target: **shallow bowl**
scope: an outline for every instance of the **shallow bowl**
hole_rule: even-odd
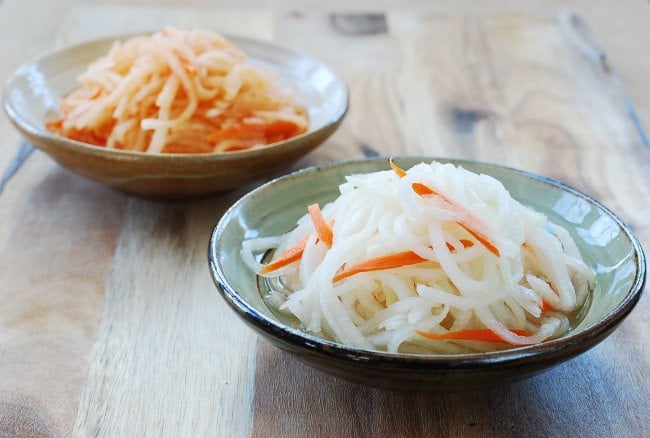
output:
[[[433,390],[450,390],[494,385],[534,375],[586,351],[607,337],[629,313],[638,301],[645,281],[646,264],[641,246],[629,228],[612,212],[596,200],[558,182],[518,170],[480,162],[438,159],[443,162],[450,162],[475,172],[487,174],[499,179],[518,201],[545,214],[554,222],[566,228],[575,240],[586,263],[596,272],[596,285],[582,319],[563,337],[539,344],[492,352],[450,355],[389,354],[385,352],[356,348],[320,338],[295,328],[266,305],[258,288],[256,275],[245,266],[240,257],[242,241],[253,237],[277,235],[290,230],[309,204],[316,202],[323,204],[337,197],[339,185],[346,175],[389,169],[387,160],[381,158],[340,163],[298,171],[270,182],[245,195],[226,212],[214,229],[209,245],[208,258],[213,279],[222,296],[241,319],[274,345],[293,354],[299,359],[330,374],[363,384],[394,389]],[[430,162],[434,158],[416,157],[397,158],[399,165],[407,168],[422,161]]]
[[[129,35],[83,43],[47,54],[20,67],[7,83],[4,95],[4,108],[10,119],[27,140],[50,156],[63,166],[79,174],[126,192],[149,197],[166,198],[179,198],[223,191],[275,176],[326,140],[337,128],[345,116],[348,106],[348,94],[345,82],[327,66],[316,59],[296,51],[267,42],[241,37],[229,36],[230,41],[249,55],[251,62],[274,71],[282,85],[292,90],[298,102],[308,109],[310,124],[308,131],[296,137],[261,148],[223,154],[149,154],[138,152],[111,150],[53,135],[45,129],[44,122],[50,113],[57,110],[60,99],[79,86],[76,80],[90,62],[106,53],[114,42],[133,36]]]

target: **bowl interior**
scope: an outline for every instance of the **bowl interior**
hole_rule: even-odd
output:
[[[50,113],[57,110],[59,100],[79,86],[76,77],[85,70],[90,62],[108,52],[114,41],[126,39],[128,36],[88,42],[51,53],[21,67],[7,84],[5,95],[5,106],[19,122],[32,131],[48,135],[44,128],[44,122]],[[308,108],[310,123],[309,131],[305,135],[323,128],[337,121],[346,113],[348,96],[345,84],[331,69],[318,60],[290,49],[266,42],[242,37],[230,36],[230,40],[248,55],[252,63],[266,68],[275,73],[281,86],[291,89],[299,103]]]
[[[645,267],[641,248],[626,226],[606,208],[591,198],[553,181],[508,168],[479,162],[438,159],[443,162],[453,162],[475,172],[487,174],[499,179],[517,200],[547,215],[549,219],[567,229],[575,240],[587,264],[595,270],[597,283],[591,298],[577,323],[564,338],[572,337],[592,327],[620,310],[639,289],[644,277]],[[237,295],[238,305],[248,307],[259,314],[259,318],[309,339],[320,342],[317,338],[289,327],[292,320],[270,309],[260,295],[255,274],[246,267],[239,256],[242,241],[253,237],[278,235],[291,229],[298,218],[305,214],[307,205],[314,202],[325,203],[336,198],[339,184],[343,182],[346,175],[389,169],[386,158],[366,161],[350,162],[298,172],[264,185],[245,196],[226,213],[215,230],[210,250],[219,275]],[[431,161],[432,158],[409,157],[396,160],[401,167],[409,167],[421,161]],[[532,347],[521,347],[517,350],[524,350]]]

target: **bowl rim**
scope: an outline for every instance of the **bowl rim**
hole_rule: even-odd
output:
[[[343,360],[368,363],[380,363],[384,366],[414,369],[457,368],[468,369],[487,366],[496,367],[507,365],[514,366],[533,357],[541,359],[556,356],[568,356],[590,348],[605,338],[632,310],[640,299],[646,280],[646,258],[641,244],[628,225],[612,211],[595,198],[554,179],[516,168],[479,160],[442,157],[406,155],[391,157],[397,160],[401,159],[448,162],[458,165],[468,164],[486,166],[507,171],[569,193],[588,202],[611,218],[626,235],[632,245],[635,268],[635,275],[623,300],[611,311],[577,333],[570,333],[559,338],[538,344],[522,346],[496,351],[460,354],[430,354],[394,353],[351,346],[321,338],[286,325],[261,313],[248,303],[229,283],[216,254],[216,250],[228,218],[251,197],[280,182],[325,170],[387,160],[387,156],[333,162],[304,168],[276,178],[246,193],[223,214],[213,229],[208,247],[208,261],[212,278],[219,291],[229,305],[248,323],[257,329],[287,344],[297,345],[301,349],[321,356],[325,354]]]
[[[271,149],[278,153],[299,148],[305,140],[313,136],[333,129],[341,123],[349,111],[350,103],[350,93],[348,84],[332,67],[319,59],[294,48],[267,40],[227,33],[216,32],[236,45],[240,42],[253,44],[281,51],[294,56],[307,59],[332,73],[335,81],[339,83],[344,94],[342,108],[317,129],[307,131],[283,141],[272,143],[261,147],[225,153],[154,153],[108,148],[94,145],[52,134],[43,126],[36,125],[25,119],[13,105],[9,95],[16,80],[33,65],[37,64],[62,55],[67,52],[98,44],[122,41],[133,37],[149,35],[157,31],[142,31],[90,39],[45,51],[20,65],[5,82],[2,103],[5,112],[12,123],[26,134],[68,150],[98,157],[109,157],[127,161],[146,159],[152,161],[167,161],[171,158],[184,162],[192,162],[197,160],[215,162],[239,160],[255,156]],[[256,59],[248,55],[252,61]]]

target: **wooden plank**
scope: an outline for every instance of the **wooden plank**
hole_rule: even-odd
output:
[[[348,383],[313,370],[289,355],[265,343],[257,351],[257,388],[254,406],[253,437],[284,437],[343,436],[349,437],[440,436],[484,437],[489,436],[636,436],[647,427],[642,412],[647,411],[648,401],[640,391],[630,397],[619,385],[625,379],[608,360],[605,352],[597,350],[531,379],[486,390],[436,394],[426,393],[391,392]]]
[[[91,5],[77,6],[68,13],[59,27],[58,33],[65,42],[70,44],[81,41],[137,32],[156,32],[166,25],[176,26],[185,29],[203,28],[227,34],[244,35],[265,40],[272,40],[274,35],[273,12],[262,8],[244,9],[191,8],[185,7],[181,1],[178,6],[159,7],[143,6],[125,6],[99,7]]]
[[[128,434],[136,430],[144,434],[193,432],[200,435],[245,431],[250,420],[247,398],[253,381],[254,354],[253,335],[244,327],[234,323],[233,316],[220,299],[208,275],[205,249],[211,227],[215,224],[222,209],[233,201],[232,197],[216,198],[210,202],[184,205],[151,205],[144,200],[132,199],[65,171],[37,151],[10,183],[10,189],[3,196],[3,228],[7,248],[0,255],[0,295],[4,303],[0,321],[0,433],[69,436],[74,428],[76,434]],[[60,25],[58,41],[64,44],[115,33],[147,30],[165,25],[220,27],[227,30],[244,29],[246,34],[269,40],[273,36],[272,17],[267,11],[213,11],[161,9],[157,10],[114,8],[111,12],[83,7],[72,9]],[[185,211],[189,212],[184,237],[179,240],[177,226]],[[166,421],[180,409],[192,414],[183,421]],[[137,387],[143,398],[129,397]],[[125,211],[129,220],[120,231]],[[133,329],[135,338],[124,335]],[[150,347],[163,340],[159,348]]]
[[[88,358],[104,303],[104,281],[110,269],[116,240],[120,233],[125,197],[63,170],[37,151],[7,183],[0,197],[0,298],[4,304],[0,316],[0,436],[68,436],[76,415],[82,383],[86,377]],[[3,63],[0,69],[3,78],[28,59],[52,48],[59,42],[56,30],[65,11],[49,3],[37,8],[22,8],[18,3],[3,3],[0,15],[0,26],[12,38],[2,38]],[[5,153],[0,156],[0,166],[4,170],[21,145],[20,137],[3,114],[0,125]],[[40,26],[33,26],[25,41],[17,40],[29,22],[39,22]]]
[[[53,48],[56,43],[56,35],[58,24],[64,13],[52,4],[46,4],[39,8],[25,8],[22,3],[9,1],[0,4],[0,28],[6,37],[0,39],[0,51],[3,61],[0,65],[0,77],[3,85],[16,68],[37,55]],[[0,156],[0,175],[4,175],[11,161],[15,158],[22,143],[19,133],[11,124],[3,111],[0,111],[0,136],[3,142],[3,152]],[[26,196],[20,187],[14,191],[16,174],[13,178],[7,181],[2,192],[2,202],[0,202],[0,223],[4,224],[4,219],[12,217],[12,212],[20,210]],[[11,226],[0,226],[0,247],[4,246],[10,236]],[[25,23],[40,22],[40,26],[29,26],[29,32],[25,32]]]
[[[112,271],[107,286],[105,307],[90,357],[90,367],[81,398],[74,433],[79,436],[235,436],[249,430],[255,355],[255,337],[249,329],[239,322],[216,291],[206,267],[206,244],[216,220],[240,192],[190,203],[160,204],[134,199],[129,201]]]
[[[388,34],[386,14],[380,13],[333,13],[300,11],[295,13],[279,14],[276,37],[278,41],[313,55],[327,63],[346,80],[350,94],[350,110],[343,124],[329,143],[298,165],[304,165],[320,162],[396,153],[407,150],[403,130],[399,125],[400,100],[399,91],[395,86],[395,79],[399,65],[399,42]],[[312,38],[301,38],[307,28]]]
[[[601,59],[602,51],[581,31],[582,21],[577,15],[564,15],[556,20],[543,20],[506,14],[492,20],[472,17],[452,21],[436,15],[397,14],[391,15],[390,27],[402,43],[403,65],[398,82],[404,97],[405,110],[400,125],[410,136],[406,143],[418,150],[446,156],[460,156],[511,165],[559,179],[599,197],[629,219],[635,218],[636,210],[622,211],[625,204],[636,209],[635,202],[624,202],[610,188],[640,184],[644,173],[628,172],[639,154],[647,157],[648,149],[640,132],[629,116],[624,92],[616,75]],[[427,68],[436,65],[444,65],[444,69]]]
[[[0,253],[0,300],[3,304],[0,318],[0,435],[8,431],[20,435],[33,431],[41,431],[50,435],[60,435],[70,428],[77,411],[80,387],[85,378],[88,352],[92,346],[104,299],[104,278],[108,275],[114,250],[115,241],[120,232],[124,197],[63,171],[43,174],[14,213],[14,221],[4,224],[10,235],[6,246]],[[25,172],[38,172],[39,168],[49,169],[50,163],[41,159],[29,161]]]
[[[353,385],[317,372],[260,341],[225,308],[206,274],[205,247],[210,227],[236,194],[180,204],[159,204],[129,198],[70,174],[36,151],[0,196],[0,421],[0,434],[38,436],[101,435],[374,436],[450,434],[463,436],[536,435],[644,436],[648,432],[644,414],[650,411],[650,387],[643,372],[650,364],[647,350],[649,306],[646,299],[612,337],[587,354],[531,380],[491,390],[458,395],[396,394]],[[70,42],[122,32],[148,30],[168,23],[191,27],[202,26],[279,41],[325,60],[346,77],[352,92],[352,110],[340,130],[327,144],[294,166],[379,154],[432,153],[484,159],[513,165],[559,178],[600,198],[632,224],[646,246],[650,231],[644,220],[646,214],[648,152],[612,65],[618,67],[645,125],[650,124],[650,89],[644,85],[650,63],[642,56],[649,4],[638,0],[623,1],[615,10],[606,2],[570,1],[568,6],[582,10],[611,57],[607,63],[579,21],[492,14],[514,9],[549,18],[568,3],[557,0],[536,3],[447,1],[400,4],[390,11],[391,2],[329,2],[334,14],[311,8],[317,2],[280,2],[274,10],[241,8],[258,2],[223,1],[235,9],[140,7],[83,5],[75,0],[29,6],[24,1],[4,0],[0,4],[0,46],[5,63],[0,68],[2,78],[19,63],[59,41]],[[1,115],[0,132],[6,152],[18,148],[20,138]],[[13,155],[0,155],[3,169]]]
[[[183,435],[200,436],[240,434],[249,429],[255,352],[253,335],[245,326],[240,325],[217,293],[208,274],[205,248],[212,228],[221,214],[241,193],[236,192],[209,200],[180,204],[156,204],[136,199],[130,200],[107,288],[105,308],[90,359],[90,367],[79,405],[74,433],[82,436],[91,435],[114,436]],[[65,39],[71,41],[113,34],[158,29],[168,24],[183,28],[196,27],[242,32],[254,37],[271,40],[273,29],[272,16],[264,11],[203,11],[183,9],[152,9],[114,8],[103,10],[83,7],[70,12],[61,28]]]
[[[308,49],[330,59],[344,75],[353,91],[352,110],[340,136],[342,142],[357,146],[351,154],[362,155],[366,144],[383,153],[418,153],[479,159],[507,164],[555,177],[602,199],[632,223],[644,242],[650,231],[644,222],[647,207],[634,201],[635,195],[647,196],[647,186],[635,188],[646,179],[648,154],[643,135],[630,117],[623,88],[611,67],[602,61],[601,52],[585,33],[579,17],[566,15],[554,20],[514,15],[451,18],[439,15],[396,11],[387,15],[387,33],[364,35],[347,32],[344,36],[323,13],[302,14],[299,19],[331,47],[307,40]],[[528,435],[533,431],[541,436],[580,435],[586,432],[591,436],[633,435],[646,428],[638,409],[648,411],[650,390],[641,370],[622,358],[636,357],[648,364],[642,334],[649,307],[641,305],[612,337],[588,353],[533,379],[486,391],[440,395],[387,393],[343,382],[306,367],[293,358],[262,343],[258,351],[253,436],[268,437],[335,435],[344,433],[349,436],[415,436],[443,434],[458,436]],[[297,38],[303,23],[296,24],[297,18],[288,16],[277,37],[287,41]],[[344,44],[369,66],[365,69],[332,48]],[[365,109],[372,111],[381,95],[383,117],[372,121]],[[380,63],[375,56],[379,46],[385,47]],[[395,132],[388,143],[386,132]],[[387,98],[392,92],[400,98]]]

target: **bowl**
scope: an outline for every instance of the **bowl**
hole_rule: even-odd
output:
[[[527,377],[548,369],[584,352],[606,338],[629,313],[638,301],[645,281],[646,264],[642,248],[630,229],[617,216],[596,200],[558,182],[522,171],[483,162],[442,159],[435,160],[461,165],[472,172],[488,174],[500,180],[518,201],[547,215],[551,220],[567,229],[575,240],[587,264],[595,271],[596,285],[582,319],[565,336],[539,344],[483,353],[440,355],[395,354],[352,347],[320,338],[292,326],[290,322],[268,307],[262,299],[255,274],[246,267],[239,256],[243,240],[254,237],[277,235],[290,230],[309,204],[315,202],[322,204],[337,198],[339,185],[348,174],[372,172],[389,168],[387,158],[345,162],[302,170],[274,180],[246,194],[225,213],[214,229],[209,245],[208,258],[213,279],[221,295],[242,320],[273,344],[312,366],[338,377],[363,384],[392,389],[432,390],[437,391],[490,386]],[[395,159],[401,166],[407,168],[422,161],[429,162],[435,158],[423,157],[403,157]]]
[[[348,106],[348,92],[344,81],[323,63],[302,53],[267,42],[236,36],[227,36],[233,43],[247,54],[252,63],[265,67],[275,72],[281,85],[292,90],[298,102],[308,108],[310,126],[307,132],[287,140],[257,149],[221,154],[155,154],[107,149],[53,135],[44,128],[44,121],[50,112],[57,109],[61,98],[79,86],[75,78],[83,72],[91,61],[107,53],[113,43],[135,35],[127,35],[83,43],[47,54],[20,67],[8,81],[4,95],[4,107],[9,118],[28,141],[49,155],[61,165],[83,176],[132,194],[160,198],[180,198],[224,191],[277,175],[290,165],[325,141],[337,128],[345,116]]]

